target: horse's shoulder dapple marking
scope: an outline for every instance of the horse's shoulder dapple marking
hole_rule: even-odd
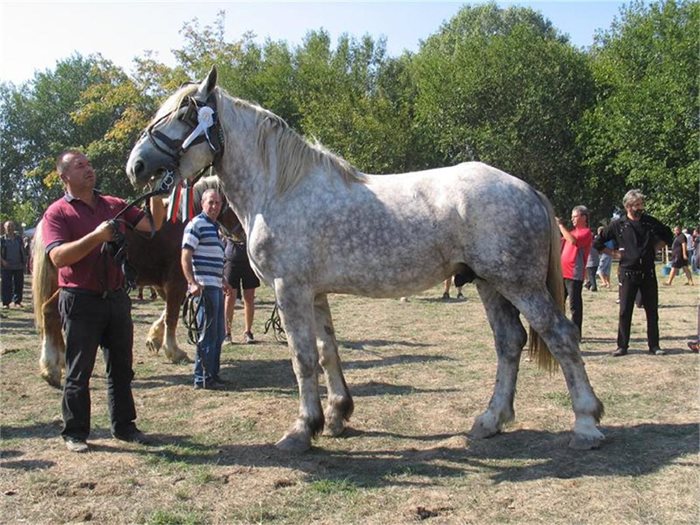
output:
[[[292,355],[300,396],[299,417],[276,446],[284,450],[304,451],[324,426],[333,436],[341,433],[354,406],[340,367],[327,293],[347,293],[377,297],[403,297],[436,285],[457,272],[474,278],[494,335],[498,361],[495,389],[486,411],[477,418],[470,433],[477,438],[494,435],[514,416],[513,401],[521,352],[528,338],[518,316],[523,314],[538,337],[530,342],[541,357],[545,343],[563,369],[575,413],[573,448],[593,448],[605,439],[596,426],[604,410],[591,387],[579,353],[577,328],[562,314],[559,236],[549,201],[524,182],[484,163],[470,163],[413,173],[380,176],[364,174],[316,144],[307,143],[275,115],[259,107],[232,97],[216,86],[216,72],[214,68],[201,84],[182,88],[161,106],[152,125],[133,148],[126,169],[133,183],[140,186],[165,169],[176,168],[180,177],[188,178],[212,163],[221,180],[227,197],[246,230],[252,266],[274,288]],[[190,97],[199,103],[215,100],[216,128],[224,138],[222,151],[205,142],[175,151],[163,151],[198,131],[185,117]],[[319,362],[327,383],[328,399],[324,413],[318,391]],[[169,140],[159,144],[155,132]]]

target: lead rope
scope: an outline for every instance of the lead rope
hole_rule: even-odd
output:
[[[188,342],[194,345],[204,372],[203,386],[206,388],[207,369],[206,365],[206,361],[201,351],[199,343],[201,337],[211,325],[212,319],[206,315],[206,311],[211,311],[211,306],[203,293],[198,296],[187,293],[182,308],[182,320],[187,332]],[[204,308],[204,325],[201,327],[198,319],[199,313]]]

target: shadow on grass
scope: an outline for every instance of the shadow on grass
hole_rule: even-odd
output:
[[[427,343],[421,343],[405,341],[395,341],[383,339],[377,339],[375,340],[363,340],[357,341],[339,340],[338,345],[340,350],[346,349],[355,350],[368,350],[368,347],[372,348],[373,347],[379,348],[386,347],[406,347],[411,348],[434,346]]]
[[[440,443],[462,435],[445,434],[425,436],[409,436],[380,432],[349,431],[344,438],[320,438],[309,452],[297,455],[288,454],[277,450],[272,444],[240,445],[201,445],[184,436],[159,436],[162,445],[160,449],[143,447],[128,450],[136,453],[157,455],[161,460],[195,465],[240,466],[260,468],[273,467],[291,468],[306,473],[310,480],[341,481],[368,488],[388,486],[440,486],[448,478],[463,478],[484,473],[495,483],[508,482],[522,482],[552,478],[565,479],[584,477],[635,477],[659,472],[670,465],[679,463],[677,458],[699,454],[699,426],[690,424],[645,424],[629,427],[611,427],[605,429],[607,440],[600,449],[583,452],[567,448],[570,433],[521,430],[509,432],[484,441],[469,441],[466,448],[438,446],[426,449],[402,446],[395,449],[369,448],[338,451],[321,448],[334,440],[347,439],[394,439]]]
[[[199,465],[293,468],[307,474],[310,480],[342,481],[369,488],[388,486],[438,486],[447,478],[462,478],[485,473],[494,483],[531,481],[552,478],[567,479],[583,477],[634,477],[656,473],[688,456],[691,467],[700,450],[700,427],[697,423],[677,424],[655,424],[650,423],[627,427],[605,427],[606,440],[600,449],[582,452],[569,449],[570,432],[551,432],[531,430],[518,430],[501,434],[486,440],[465,440],[467,447],[460,446],[464,438],[461,434],[407,435],[378,431],[365,431],[350,428],[342,438],[320,437],[311,450],[299,455],[287,454],[276,449],[271,443],[246,445],[206,444],[193,440],[191,436],[148,433],[154,442],[153,447],[125,444],[110,439],[109,430],[94,429],[90,438],[106,440],[91,444],[91,449],[97,451],[146,455],[160,461]],[[26,426],[3,426],[3,439],[32,438],[59,438],[56,424],[46,423]],[[37,470],[53,466],[44,460],[21,460],[23,453],[15,450],[4,450],[0,459],[0,467],[17,470]],[[336,450],[343,441],[357,442],[363,440],[362,448],[348,445],[346,450]],[[396,448],[386,448],[386,440],[397,440]],[[424,448],[432,442],[436,444],[434,448]],[[370,446],[375,441],[382,444],[378,447]]]
[[[296,380],[290,359],[237,359],[233,357],[227,357],[221,361],[221,377],[230,383],[232,391],[277,389],[281,388],[296,391]],[[448,357],[431,355],[404,355],[388,356],[382,358],[363,361],[344,361],[343,366],[344,370],[378,368],[391,366],[452,360]],[[187,385],[192,383],[191,366],[173,365],[179,367],[180,373],[153,375],[134,379],[134,389],[147,389],[163,387],[169,385]],[[409,386],[397,386],[384,383],[374,383],[350,387],[353,395],[397,394],[418,392]]]

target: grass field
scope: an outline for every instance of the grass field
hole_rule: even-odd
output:
[[[320,437],[310,452],[291,457],[273,447],[297,414],[298,396],[287,349],[262,331],[273,304],[270,288],[260,288],[255,326],[258,345],[225,345],[222,360],[222,376],[232,385],[225,391],[194,391],[191,385],[191,364],[175,365],[145,351],[145,335],[163,303],[134,301],[135,337],[135,394],[140,428],[158,440],[152,448],[126,444],[110,438],[105,394],[104,365],[99,359],[93,376],[91,453],[78,455],[67,452],[59,437],[61,392],[48,386],[38,375],[39,346],[31,309],[6,311],[1,321],[0,393],[1,455],[0,464],[0,523],[197,524],[395,524],[423,522],[433,524],[535,523],[558,524],[696,524],[700,519],[699,405],[699,358],[685,347],[697,328],[698,287],[684,286],[683,276],[671,288],[660,287],[662,347],[670,352],[662,358],[646,354],[644,312],[635,312],[630,356],[614,358],[617,316],[616,291],[584,292],[584,323],[582,351],[593,387],[607,409],[601,426],[607,440],[599,450],[581,452],[567,449],[573,415],[562,375],[541,372],[523,358],[516,397],[516,419],[501,436],[473,442],[465,435],[475,417],[485,409],[492,391],[496,362],[491,333],[474,286],[465,286],[466,301],[440,301],[440,287],[404,302],[339,296],[330,297],[346,378],[356,403],[348,432],[341,438]],[[242,309],[237,311],[233,329],[241,336]],[[192,357],[193,349],[180,330],[180,344]]]

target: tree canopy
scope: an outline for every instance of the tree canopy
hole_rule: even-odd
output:
[[[562,217],[576,204],[588,205],[596,222],[609,218],[626,190],[636,186],[648,195],[648,208],[664,221],[689,227],[698,222],[698,21],[700,4],[690,1],[668,0],[652,4],[636,2],[624,7],[609,29],[599,32],[591,49],[578,49],[537,11],[522,7],[499,8],[495,3],[464,7],[423,42],[417,52],[389,57],[385,39],[342,35],[334,44],[325,30],[311,30],[297,47],[281,41],[258,42],[250,32],[235,41],[225,40],[225,12],[221,12],[212,26],[200,27],[196,20],[183,25],[183,48],[173,51],[178,64],[169,68],[148,54],[135,60],[131,77],[102,56],[71,56],[22,85],[0,84],[0,216],[33,225],[46,207],[63,189],[54,171],[54,157],[68,146],[84,149],[95,166],[102,190],[125,197],[134,196],[123,170],[128,153],[160,102],[183,82],[202,79],[212,64],[217,64],[220,85],[234,96],[254,101],[281,116],[302,135],[318,140],[365,172],[386,173],[409,171],[479,159],[520,177],[548,195]]]

